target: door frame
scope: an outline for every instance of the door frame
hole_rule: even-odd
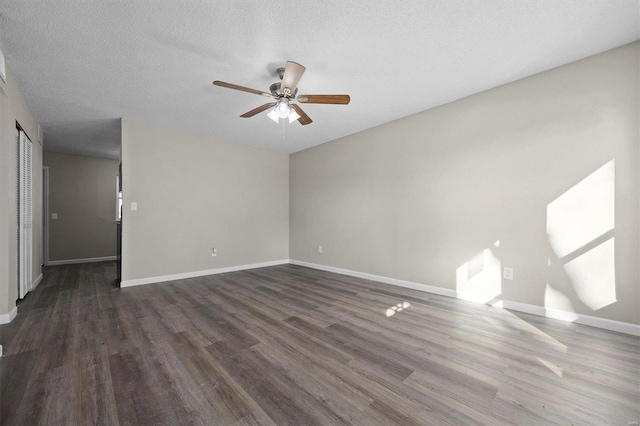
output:
[[[43,186],[42,190],[43,198],[43,215],[42,222],[43,235],[42,248],[42,259],[43,265],[47,266],[49,262],[49,166],[43,166]]]

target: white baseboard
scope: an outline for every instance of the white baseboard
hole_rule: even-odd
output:
[[[637,336],[640,336],[640,325],[586,315],[532,305],[509,301],[503,301],[494,305],[508,309],[569,322],[585,325]]]
[[[451,297],[456,297],[456,291],[402,280],[381,276],[334,267],[323,265],[294,260],[290,260],[290,264],[331,272],[384,283],[436,294]]]
[[[43,278],[43,273],[40,273],[33,283],[32,285],[32,289],[31,291],[35,290],[38,285],[39,285]]]
[[[233,266],[214,269],[197,271],[161,276],[152,277],[128,280],[125,280],[120,283],[120,287],[129,287],[148,284],[198,277],[225,273],[245,270],[280,265],[287,264],[289,263],[289,259],[258,263]]]
[[[72,259],[62,260],[48,261],[46,265],[48,266],[63,265],[71,264],[90,263],[96,262],[113,261],[117,260],[117,256],[108,256],[106,257],[98,257],[90,258]]]
[[[0,325],[9,323],[16,317],[18,309],[16,305],[9,313],[4,314],[0,314]],[[33,285],[31,291],[35,290],[43,278],[43,274],[41,272],[33,282]],[[2,350],[0,345],[0,356],[2,356]]]
[[[0,314],[0,325],[9,323],[16,317],[17,313],[17,306],[16,306],[9,312],[5,314]]]
[[[548,308],[516,302],[498,300],[489,303],[493,306],[500,307],[507,309],[526,313],[590,326],[627,334],[640,336],[640,325],[612,320]],[[291,259],[289,263],[295,265],[351,276],[422,291],[435,294],[481,303],[471,295],[458,292],[454,290],[447,289],[381,276],[334,267],[306,262]]]

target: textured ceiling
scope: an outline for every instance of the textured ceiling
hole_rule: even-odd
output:
[[[45,135],[45,150],[118,158],[119,116],[282,152],[295,152],[640,39],[639,0],[408,0],[240,1],[236,0],[202,1],[152,0],[142,1],[0,0],[0,44]],[[213,86],[211,82],[217,79],[266,91],[276,79],[275,70],[291,59],[308,67],[299,85],[299,93],[350,93],[351,105],[303,105],[314,122],[304,127],[296,123],[280,127],[263,114],[247,120],[238,115],[265,103],[266,98]]]

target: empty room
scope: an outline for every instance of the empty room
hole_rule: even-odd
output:
[[[640,0],[207,1],[0,1],[0,425],[589,425],[638,425],[640,421]]]

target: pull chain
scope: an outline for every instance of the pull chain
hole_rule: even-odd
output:
[[[282,127],[283,141],[285,140],[285,136],[286,130],[285,132],[286,125],[285,121],[287,120],[283,119],[282,120]]]

